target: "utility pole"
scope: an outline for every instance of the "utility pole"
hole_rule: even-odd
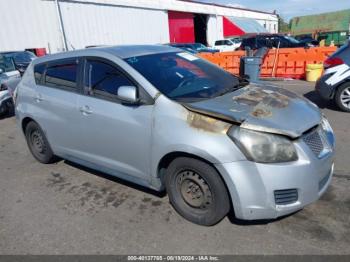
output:
[[[56,9],[59,22],[60,31],[61,35],[61,38],[63,43],[64,51],[68,51],[68,46],[65,32],[64,25],[62,17],[62,13],[61,12],[59,0],[55,0]]]

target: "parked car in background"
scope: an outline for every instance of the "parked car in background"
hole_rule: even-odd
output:
[[[340,48],[327,59],[324,63],[324,72],[322,77],[317,81],[316,86],[316,90],[322,98],[328,101],[334,101],[338,108],[346,112],[350,112],[350,41]]]
[[[19,71],[21,75],[23,75],[26,69],[32,61],[36,58],[37,58],[35,54],[31,52],[27,51],[13,51],[11,52],[4,52],[0,53],[0,54],[13,60],[16,70],[18,70]]]
[[[317,47],[315,46],[319,46],[319,42],[320,41],[316,40],[310,36],[306,35],[302,35],[304,36],[295,36],[295,40],[296,39],[300,42],[305,44],[307,47],[307,45],[311,47],[312,46]]]
[[[206,52],[210,53],[214,53],[219,52],[219,50],[206,47],[206,46],[200,43],[170,43],[172,44],[167,44],[170,46],[183,49],[184,50],[194,54],[199,53]]]
[[[182,216],[191,221],[203,225],[213,225],[225,217],[232,207],[237,218],[250,220],[274,218],[292,213],[315,201],[325,193],[332,179],[335,141],[332,129],[317,106],[287,90],[271,86],[244,83],[238,78],[213,64],[178,48],[146,45],[97,48],[61,53],[36,59],[29,67],[17,89],[16,110],[17,121],[24,133],[31,153],[40,163],[52,163],[57,156],[160,191],[166,189],[171,203]]]
[[[229,39],[237,46],[236,48],[237,50],[240,46],[242,42],[242,38],[237,37]]]
[[[0,53],[0,114],[2,115],[6,113],[12,113],[13,109],[13,101],[12,97],[14,92],[17,85],[21,79],[21,75],[16,69],[14,64],[13,59]]]
[[[229,39],[222,39],[224,40],[219,40],[215,41],[213,48],[220,50],[220,52],[226,52],[233,51],[237,50],[240,46],[240,44],[238,43],[236,43]]]
[[[244,35],[240,48],[241,50],[245,50],[248,48],[255,50],[255,49],[259,49],[263,47],[272,48],[284,48],[307,47],[311,47],[306,43],[301,42],[290,36],[283,35],[279,34],[249,34],[245,36]]]

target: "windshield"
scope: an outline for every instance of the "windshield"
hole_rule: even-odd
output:
[[[173,52],[126,58],[125,61],[141,74],[163,94],[173,100],[184,102],[194,102],[215,97],[231,91],[239,85],[238,78],[218,67],[206,61],[188,53],[182,52]]]
[[[200,50],[208,48],[204,45],[200,43],[197,43],[192,45],[195,50]]]
[[[29,63],[37,57],[32,53],[30,52],[19,52],[17,53],[13,53],[12,55],[14,60],[16,64],[27,64]]]
[[[3,72],[7,72],[16,71],[15,66],[12,59],[9,57],[5,55],[1,54],[0,55],[0,68],[1,68]]]
[[[288,36],[284,36],[284,38],[285,38],[291,42],[296,44],[300,43],[298,40],[293,37]]]
[[[234,38],[230,40],[232,41],[231,42],[235,43],[239,43],[243,40],[238,38]]]

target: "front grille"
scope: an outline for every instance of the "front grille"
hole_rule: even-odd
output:
[[[291,204],[297,201],[298,199],[298,193],[297,189],[286,189],[284,190],[278,190],[274,191],[275,203],[278,205],[284,205]]]
[[[320,134],[320,132],[323,132],[321,128],[318,128],[307,134],[303,137],[303,140],[308,146],[314,154],[318,157],[319,157],[325,146],[322,138]]]

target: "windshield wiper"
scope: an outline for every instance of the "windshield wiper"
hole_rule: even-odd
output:
[[[238,77],[239,85],[240,87],[244,87],[250,84],[249,80],[249,76],[247,75],[243,76],[245,77]]]
[[[236,91],[237,90],[243,87],[243,86],[240,85],[240,83],[237,84],[232,86],[223,90],[223,91],[218,93],[216,96],[216,97],[225,95],[226,94],[230,92]]]

